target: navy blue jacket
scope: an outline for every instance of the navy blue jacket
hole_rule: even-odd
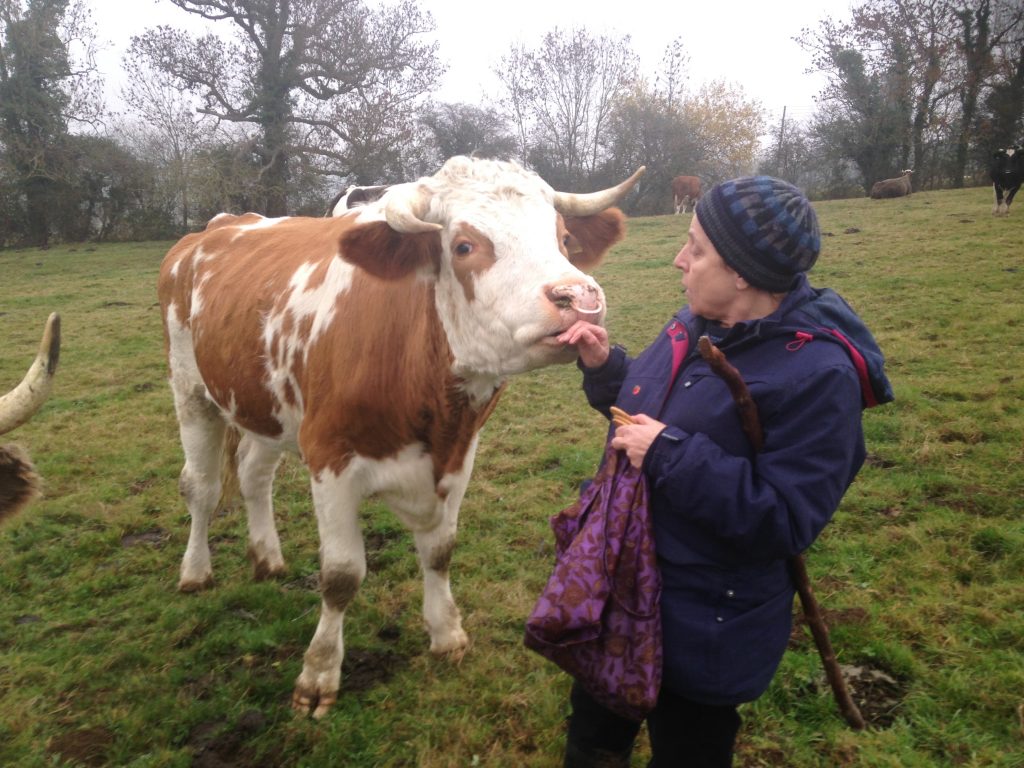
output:
[[[785,562],[809,547],[832,516],[865,459],[861,408],[893,399],[880,352],[872,336],[853,310],[834,291],[811,289],[803,275],[776,312],[765,318],[718,331],[726,334],[715,342],[743,377],[758,408],[764,432],[763,449],[755,456],[727,387],[698,354],[697,339],[713,327],[684,307],[646,350],[633,360],[617,346],[601,368],[584,370],[584,390],[591,405],[606,414],[613,403],[629,413],[645,413],[667,425],[648,450],[643,467],[649,483],[656,549],[663,578],[662,615],[665,659],[663,685],[693,701],[715,705],[737,704],[757,698],[767,688],[788,643],[795,589]],[[670,389],[673,337],[688,350]]]

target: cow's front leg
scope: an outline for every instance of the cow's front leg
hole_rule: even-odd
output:
[[[437,655],[445,655],[456,661],[460,661],[469,644],[469,639],[462,627],[460,614],[450,590],[449,570],[456,539],[455,533],[457,510],[446,512],[446,520],[431,531],[414,531],[417,551],[423,575],[423,616],[431,639],[430,651]]]
[[[449,571],[455,547],[459,510],[471,474],[477,443],[474,438],[460,471],[445,477],[437,487],[437,500],[431,526],[412,526],[419,560],[424,579],[423,615],[431,641],[430,649],[432,653],[446,656],[455,661],[460,661],[469,646],[469,639],[461,624],[461,617],[452,595],[449,578]]]
[[[1018,187],[1012,187],[1005,197],[1005,206],[1004,213],[1008,216],[1010,208],[1015,196],[1020,188]]]
[[[345,611],[354,598],[366,573],[365,549],[358,523],[359,498],[342,474],[340,478],[323,471],[321,480],[314,479],[312,486],[320,539],[320,569],[321,613],[316,632],[304,656],[303,668],[296,681],[292,702],[294,710],[322,718],[337,699],[340,687],[341,669],[344,654],[343,625]]]

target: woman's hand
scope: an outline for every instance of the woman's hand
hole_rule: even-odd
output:
[[[579,357],[583,365],[589,368],[597,368],[604,364],[609,357],[610,347],[607,330],[603,327],[596,325],[584,320],[579,320],[557,337],[559,342],[577,347]]]
[[[666,425],[644,414],[630,415],[634,422],[633,424],[625,424],[618,426],[612,439],[611,444],[613,448],[624,450],[632,466],[639,469],[642,465],[647,452],[650,446]]]

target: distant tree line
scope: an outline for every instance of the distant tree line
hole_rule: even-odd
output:
[[[980,182],[992,148],[1020,142],[1024,129],[1024,5],[1018,0],[864,0],[844,22],[827,19],[796,38],[811,58],[808,66],[829,76],[811,120],[768,126],[765,108],[735,84],[716,81],[695,90],[686,86],[690,62],[679,39],[670,44],[654,77],[642,76],[629,36],[593,35],[584,28],[550,30],[535,47],[514,45],[494,67],[502,92],[492,103],[441,103],[430,97],[445,69],[432,42],[433,18],[412,0],[372,7],[356,0],[165,0],[210,22],[210,32],[197,39],[170,27],[156,27],[133,39],[124,58],[123,112],[113,115],[103,108],[88,0],[0,0],[0,248],[64,241],[172,238],[199,227],[218,211],[321,215],[328,199],[346,185],[386,183],[431,173],[452,154],[471,153],[519,160],[560,189],[586,192],[620,180],[643,164],[649,171],[625,206],[631,214],[670,213],[669,180],[679,173],[701,176],[708,184],[755,169],[787,178],[818,198],[863,195],[874,181],[913,167],[915,187],[939,188]]]
[[[828,85],[818,97],[818,110],[807,124],[781,126],[765,155],[763,167],[798,183],[819,197],[840,197],[863,194],[874,181],[899,175],[903,169],[913,168],[913,188],[959,188],[967,184],[988,183],[986,171],[993,149],[1024,143],[1024,4],[1019,0],[866,0],[852,10],[851,19],[840,23],[828,18],[815,29],[805,29],[796,41],[811,55],[813,68],[828,74]]]

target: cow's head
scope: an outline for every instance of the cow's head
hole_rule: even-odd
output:
[[[60,316],[54,313],[48,318],[37,356],[20,383],[12,390],[0,398],[0,435],[9,432],[27,421],[44,403],[52,388],[53,377],[58,363],[60,344]],[[15,445],[0,446],[0,521],[16,513],[37,494],[38,477],[27,453]]]
[[[365,208],[359,224],[344,234],[341,247],[342,257],[382,279],[398,279],[414,271],[435,283],[436,305],[455,359],[458,375],[502,377],[549,364],[576,360],[576,349],[559,343],[555,337],[581,318],[601,325],[605,316],[605,296],[596,281],[583,271],[595,267],[610,247],[625,235],[624,216],[614,205],[632,188],[644,169],[614,187],[590,194],[570,194],[556,191],[536,174],[509,162],[454,157],[436,175],[390,188],[378,205]]]
[[[1022,166],[1022,151],[1020,147],[1016,146],[1009,146],[1011,147],[999,148],[993,152],[993,162],[992,167],[995,172],[1004,173],[1019,173]]]

